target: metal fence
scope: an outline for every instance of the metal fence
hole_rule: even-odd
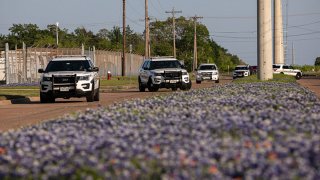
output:
[[[90,57],[93,61],[95,65],[100,69],[99,74],[103,77],[107,76],[107,72],[110,71],[113,76],[121,76],[122,72],[122,52],[116,52],[96,50],[94,47],[88,50],[84,50],[84,48],[59,48],[55,49],[49,48],[26,48],[13,50],[9,50],[7,45],[6,51],[1,51],[0,62],[0,81],[6,82],[6,84],[18,83],[22,83],[39,82],[40,74],[38,73],[38,69],[45,68],[48,62],[54,57],[60,55],[86,55]],[[134,54],[126,53],[126,68],[125,72],[126,76],[135,76],[138,74],[138,70],[140,66],[143,61],[143,56]]]

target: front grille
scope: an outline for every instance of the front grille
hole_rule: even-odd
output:
[[[212,76],[212,72],[202,72],[201,75],[207,77],[211,77]]]
[[[182,72],[180,71],[171,72],[167,72],[165,71],[163,75],[164,79],[181,79],[182,75]]]
[[[58,84],[68,84],[75,83],[76,81],[76,76],[74,75],[70,75],[72,76],[54,76],[53,81],[53,83]]]

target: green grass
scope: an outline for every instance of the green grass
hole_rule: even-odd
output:
[[[39,96],[39,86],[17,86],[13,87],[0,87],[0,100],[9,100],[18,98],[31,97]],[[102,89],[105,85],[111,87],[116,90],[121,88],[121,86],[137,86],[138,82],[137,77],[112,77],[111,81],[106,79],[101,79],[101,83]]]
[[[0,100],[8,100],[20,98],[31,97],[39,96],[39,90],[37,89],[30,89],[26,90],[16,89],[9,89],[11,90],[5,89],[0,89]]]
[[[303,75],[306,76],[320,76],[320,72],[315,72],[309,71],[311,72],[303,72]]]
[[[33,89],[39,90],[39,86],[16,86],[14,87],[0,87],[0,90],[9,89],[24,89],[28,90]]]
[[[264,81],[258,80],[257,75],[253,75],[246,77],[242,78],[238,78],[233,81],[235,83],[244,83],[261,82],[284,82],[282,83],[296,82],[296,80],[294,76],[285,75],[281,74],[274,74],[272,80]]]

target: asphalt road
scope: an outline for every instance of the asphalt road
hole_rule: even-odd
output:
[[[6,131],[12,129],[16,129],[30,125],[34,125],[46,120],[55,119],[62,117],[68,114],[83,111],[89,108],[96,108],[100,106],[107,106],[116,103],[132,99],[141,98],[146,98],[152,96],[161,94],[172,93],[172,91],[168,89],[160,89],[159,92],[139,92],[138,89],[133,89],[131,90],[125,90],[114,92],[100,93],[100,101],[96,102],[88,103],[85,98],[72,98],[68,100],[62,99],[56,99],[56,103],[42,104],[39,102],[39,98],[32,98],[32,100],[28,102],[22,102],[15,104],[6,104],[0,105],[0,131]],[[193,83],[192,89],[204,88],[208,87],[217,86],[214,82],[209,82],[207,81],[200,84]],[[219,84],[224,84],[232,81],[228,78],[226,79],[222,79]]]

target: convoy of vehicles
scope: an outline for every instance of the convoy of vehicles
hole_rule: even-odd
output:
[[[214,64],[200,64],[199,68],[197,69],[196,70],[196,83],[199,84],[203,81],[205,80],[209,80],[214,81],[217,83],[219,83],[219,72],[217,66]]]
[[[90,58],[85,56],[60,56],[52,59],[48,64],[45,70],[43,69],[39,69],[38,72],[42,74],[40,81],[40,99],[41,103],[54,103],[56,98],[63,98],[67,99],[73,97],[86,97],[87,102],[99,101],[99,95],[100,79],[98,74],[99,68],[94,66]]]
[[[86,56],[60,56],[52,59],[48,64],[45,70],[40,68],[37,72],[42,73],[40,84],[40,99],[41,103],[55,102],[55,98],[63,98],[67,99],[73,97],[86,97],[87,102],[99,101],[99,97],[100,79],[98,74],[99,68],[94,66],[90,58]],[[189,90],[191,87],[191,80],[189,74],[182,63],[177,59],[169,57],[156,57],[154,58],[145,59],[140,68],[138,77],[139,91],[144,92],[146,88],[152,92],[158,91],[161,88],[171,88],[174,92],[178,89],[185,90]],[[205,64],[201,64],[196,70],[196,83],[200,84],[202,81],[207,80],[214,81],[218,84],[220,79],[217,64],[207,63]],[[302,72],[288,65],[280,64],[273,64],[273,73],[280,74],[278,73],[295,76],[299,80],[302,76]],[[233,79],[240,77],[245,77],[258,72],[257,66],[251,67],[248,65],[238,65],[233,72]]]

